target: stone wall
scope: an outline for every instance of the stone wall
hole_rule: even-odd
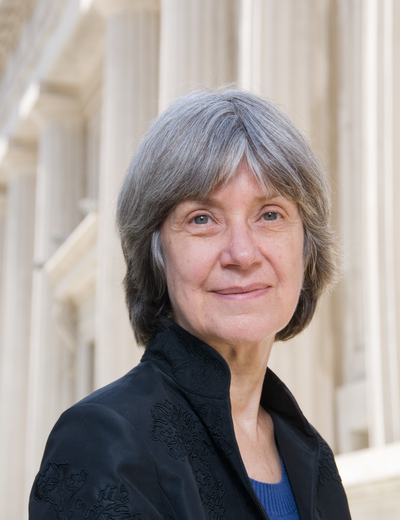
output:
[[[400,0],[20,0],[0,2],[0,51],[0,422],[0,499],[5,506],[3,516],[9,520],[25,519],[27,497],[51,426],[62,411],[88,393],[127,372],[141,357],[128,322],[121,283],[125,271],[114,223],[116,197],[129,160],[149,122],[177,96],[199,86],[213,87],[232,82],[274,100],[311,140],[329,174],[332,188],[334,225],[343,241],[343,277],[336,290],[324,298],[310,327],[296,339],[275,345],[270,364],[295,394],[306,415],[334,448],[355,520],[399,519],[400,512],[400,209],[400,95]]]

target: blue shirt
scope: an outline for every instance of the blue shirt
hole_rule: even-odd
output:
[[[263,483],[252,479],[250,481],[257,495],[271,520],[300,520],[299,514],[297,508],[291,487],[283,460],[281,457],[282,477],[281,482],[274,484]]]

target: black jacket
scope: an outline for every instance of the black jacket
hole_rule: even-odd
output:
[[[172,323],[169,330],[159,333],[147,349],[140,364],[119,380],[94,393],[63,413],[49,437],[40,471],[35,480],[30,499],[30,520],[128,520],[222,520],[269,519],[252,488],[243,464],[234,435],[229,399],[230,371],[224,359],[214,350]],[[350,520],[347,501],[330,448],[303,416],[296,402],[286,387],[271,371],[267,369],[262,396],[262,404],[272,417],[278,446],[284,461],[297,505],[301,520]]]

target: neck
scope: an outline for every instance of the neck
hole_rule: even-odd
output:
[[[231,383],[230,392],[232,416],[236,439],[248,475],[258,481],[274,483],[280,482],[282,476],[279,455],[275,442],[273,422],[269,415],[260,405],[261,396],[265,374],[273,342],[273,340],[249,349],[242,348],[238,349],[226,349],[221,353],[227,361],[231,371]]]
[[[239,422],[251,428],[256,426],[259,415],[260,401],[264,379],[273,342],[270,338],[269,340],[260,344],[245,347],[241,346],[230,347],[230,346],[219,347],[218,350],[227,362],[231,372],[231,381],[230,394],[232,413],[234,422]]]

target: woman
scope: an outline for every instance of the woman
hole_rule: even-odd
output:
[[[116,382],[100,390],[66,411],[53,429],[31,494],[30,519],[77,518],[175,519],[186,520],[218,519],[345,520],[350,518],[346,499],[330,448],[304,417],[290,392],[267,367],[273,342],[292,338],[309,324],[322,291],[331,285],[336,277],[335,242],[329,227],[329,198],[325,177],[311,149],[290,122],[272,106],[255,95],[237,90],[195,92],[180,99],[154,122],[133,159],[119,198],[118,221],[127,270],[125,285],[130,319],[138,342],[147,347],[140,365]]]

